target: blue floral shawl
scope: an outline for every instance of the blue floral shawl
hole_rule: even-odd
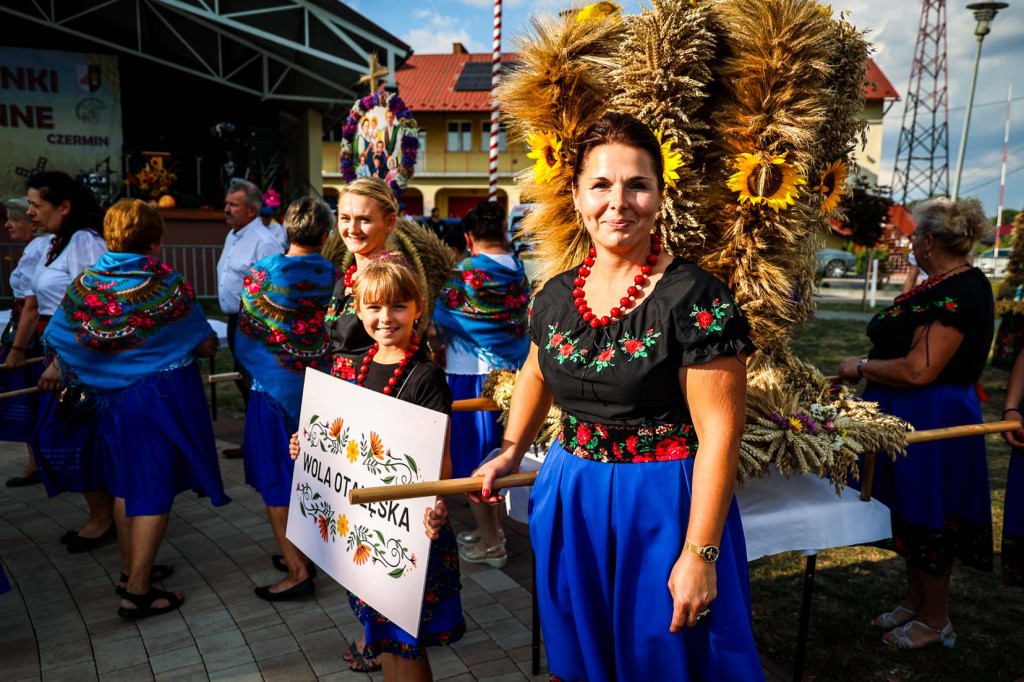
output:
[[[154,257],[131,253],[106,252],[91,268],[86,269],[70,285],[58,309],[46,328],[42,340],[47,349],[58,357],[67,380],[100,391],[114,391],[130,385],[150,375],[190,361],[197,347],[207,342],[216,348],[217,338],[201,307],[195,304],[194,290],[181,274]]]
[[[324,324],[324,317],[338,274],[331,263],[318,254],[291,256],[275,254],[258,261],[244,279],[236,343],[236,357],[253,379],[253,386],[271,396],[291,418],[297,420],[300,407],[305,367],[325,370],[329,367],[330,343]]]
[[[484,255],[477,255],[459,263],[450,279],[441,289],[435,306],[432,322],[439,326],[454,347],[467,351],[499,368],[519,368],[529,352],[529,340],[525,335],[527,323],[528,285],[522,263],[516,260],[516,268],[510,268]]]

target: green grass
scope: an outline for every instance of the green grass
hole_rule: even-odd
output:
[[[999,435],[987,436],[997,572],[987,574],[955,565],[951,587],[951,617],[958,634],[956,649],[949,650],[933,647],[918,651],[895,651],[880,643],[880,632],[867,624],[874,616],[899,604],[905,584],[902,560],[893,553],[872,547],[851,547],[824,551],[818,557],[805,680],[841,680],[949,682],[978,681],[1013,681],[1024,676],[1024,657],[1021,653],[1024,628],[1024,590],[1002,587],[999,577],[999,549],[1006,478],[1010,449]],[[761,652],[776,663],[790,668],[795,651],[805,558],[793,552],[752,561],[750,569],[755,638]],[[862,322],[828,320],[809,323],[795,335],[794,352],[828,374],[834,374],[840,359],[864,353],[869,347]],[[990,400],[982,406],[985,421],[1000,420],[1007,373],[987,367],[981,380]]]

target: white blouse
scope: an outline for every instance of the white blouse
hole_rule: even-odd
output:
[[[47,234],[35,238],[27,244],[17,265],[11,273],[9,282],[15,299],[20,299],[34,294],[31,284],[35,271],[44,262],[49,249],[52,236]]]
[[[67,288],[78,275],[86,268],[92,266],[107,249],[105,242],[102,237],[88,229],[81,229],[73,235],[69,243],[55,260],[48,265],[44,265],[45,257],[40,263],[34,274],[31,286],[33,293],[37,296],[40,315],[53,315],[64,297]]]

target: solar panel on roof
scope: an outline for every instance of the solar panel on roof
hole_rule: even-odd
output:
[[[457,91],[483,91],[490,90],[491,84],[491,66],[490,62],[466,62],[458,78],[454,89]]]

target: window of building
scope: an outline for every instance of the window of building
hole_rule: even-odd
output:
[[[419,144],[415,169],[416,172],[425,172],[427,169],[427,133],[425,129],[420,128],[417,133]]]
[[[447,147],[447,151],[454,152],[467,152],[472,151],[472,123],[468,121],[448,121]]]
[[[490,121],[486,120],[482,124],[481,150],[489,152],[490,148]],[[506,133],[503,127],[500,127],[498,137],[498,148],[499,152],[503,152],[507,151],[507,140]]]

